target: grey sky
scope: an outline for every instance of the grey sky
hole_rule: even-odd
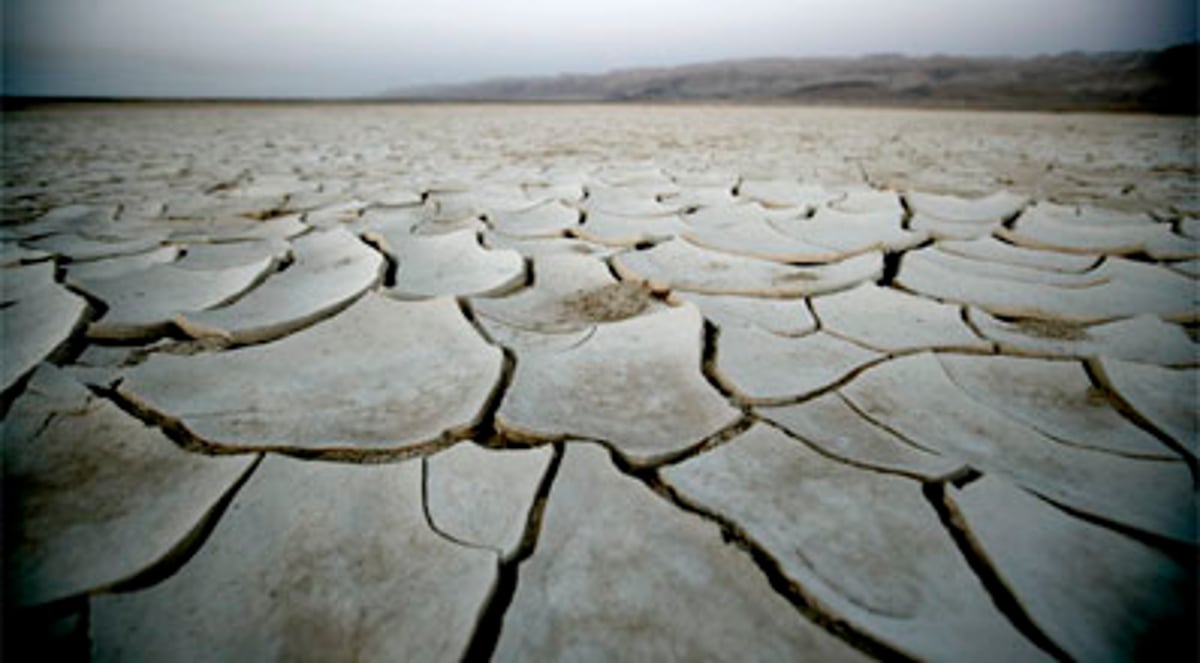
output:
[[[756,56],[854,55],[880,52],[1032,55],[1073,50],[1116,50],[1156,48],[1197,38],[1195,0],[660,0],[399,0],[0,0],[3,4],[4,90],[11,94],[214,96],[336,96],[369,94],[406,85],[464,81],[498,76],[593,72],[623,67],[654,66]]]

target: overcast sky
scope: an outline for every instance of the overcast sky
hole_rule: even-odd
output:
[[[1120,50],[1159,47],[1196,39],[1196,0],[588,0],[69,0],[0,0],[3,4],[4,91],[11,94],[193,96],[364,96],[407,85],[465,81],[498,76],[593,72],[626,67],[670,65],[741,57],[851,55],[889,52],[1028,55],[1076,50]]]

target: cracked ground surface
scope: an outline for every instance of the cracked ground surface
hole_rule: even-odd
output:
[[[5,113],[0,248],[0,440],[3,459],[4,654],[12,660],[682,660],[1196,660],[1200,204],[1194,121],[1144,117],[719,107],[110,105],[35,108]]]

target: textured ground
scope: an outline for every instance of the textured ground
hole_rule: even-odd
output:
[[[3,220],[0,232],[5,654],[107,660],[967,659],[1195,659],[1200,232],[1195,123],[1151,117],[705,107],[467,106],[179,106],[38,108],[4,115]]]

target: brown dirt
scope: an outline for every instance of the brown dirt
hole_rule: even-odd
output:
[[[1013,323],[1020,332],[1030,336],[1049,339],[1074,341],[1087,340],[1089,336],[1085,327],[1080,324],[1062,321],[1034,319],[1019,319]]]
[[[620,320],[632,317],[644,311],[650,305],[651,295],[642,287],[634,283],[620,282],[593,289],[580,291],[564,301],[562,307],[567,313],[595,322],[604,322]]]

